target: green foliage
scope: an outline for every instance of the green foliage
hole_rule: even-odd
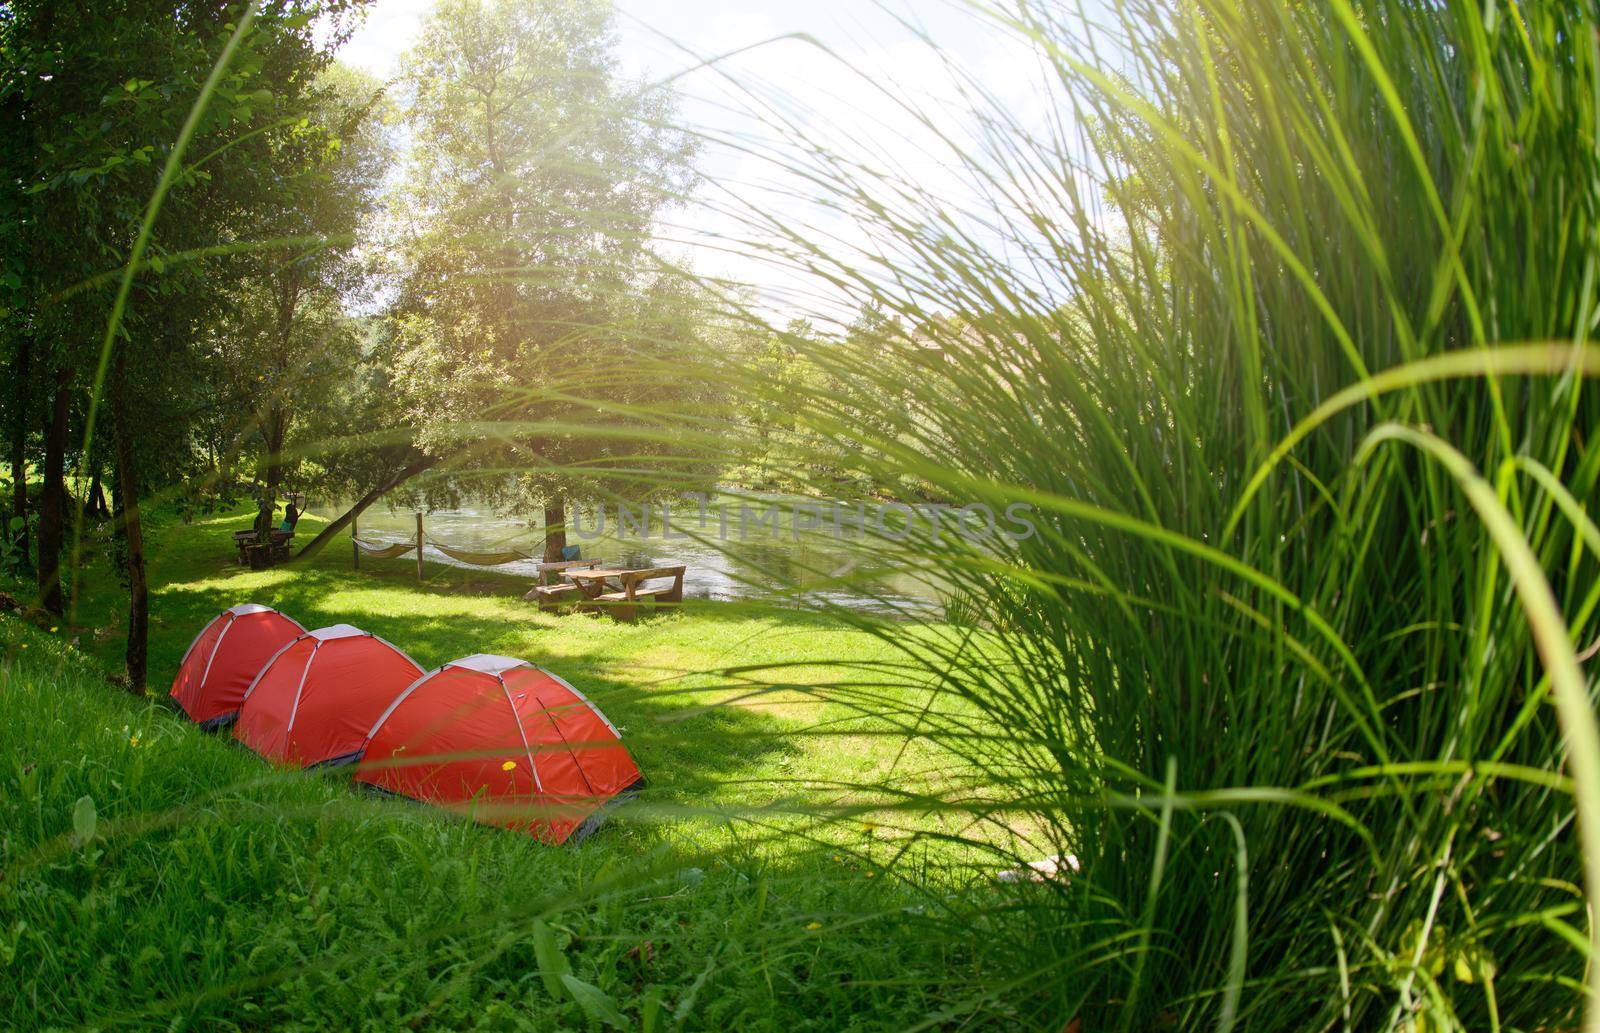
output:
[[[33,539],[30,519],[26,516],[17,516],[13,515],[5,519],[0,528],[0,570],[14,574],[25,574],[28,563],[28,555],[27,546]]]
[[[621,1013],[616,1004],[604,991],[567,973],[561,976],[560,981],[578,1003],[588,1017],[614,1029],[630,1029],[629,1020]]]
[[[251,239],[254,216],[292,180],[292,154],[316,98],[315,82],[346,30],[353,3],[286,1],[232,10],[180,4],[104,5],[8,4],[0,21],[0,103],[9,131],[0,147],[0,268],[4,269],[0,330],[15,361],[15,390],[4,397],[9,462],[18,467],[37,456],[45,485],[40,507],[40,595],[54,609],[63,607],[54,558],[77,519],[68,515],[63,486],[69,463],[95,482],[111,458],[121,498],[184,485],[217,458],[197,446],[196,425],[239,402],[221,391],[205,345],[248,251],[273,244]],[[140,678],[144,597],[134,588],[128,662]],[[130,585],[140,584],[138,548],[129,549]],[[41,448],[31,457],[29,429],[42,423]],[[102,400],[118,417],[95,427]]]
[[[274,160],[281,172],[278,189],[252,207],[241,230],[255,242],[242,275],[228,288],[225,306],[204,330],[210,386],[217,401],[200,420],[214,455],[229,463],[243,451],[269,494],[275,497],[286,475],[302,488],[313,482],[298,460],[327,439],[343,435],[357,382],[350,373],[360,363],[365,328],[346,310],[370,302],[368,264],[354,257],[363,225],[376,214],[379,186],[393,158],[383,123],[387,110],[383,87],[371,78],[335,65],[316,81],[308,111],[274,145]]]
[[[733,416],[737,427],[730,450],[729,480],[760,489],[785,490],[800,487],[835,497],[880,496],[906,499],[919,497],[925,487],[914,476],[890,474],[882,462],[871,477],[853,454],[871,440],[897,438],[896,415],[907,411],[902,391],[880,378],[863,380],[853,375],[856,368],[875,365],[899,351],[918,346],[899,320],[874,302],[867,302],[841,336],[822,335],[810,319],[792,319],[785,328],[760,334],[747,332],[720,353],[736,364]],[[836,400],[838,426],[824,430],[802,416],[808,399],[819,394]]]
[[[40,347],[55,347],[53,331],[104,330],[113,272],[121,262],[160,175],[161,149],[175,139],[233,26],[180,7],[78,9],[32,3],[13,6],[0,28],[8,121],[17,128],[0,152],[7,171],[8,263],[20,271],[8,309],[20,315]],[[242,214],[280,188],[274,153],[307,100],[310,82],[328,59],[298,15],[272,4],[258,15],[233,62],[225,69],[197,130],[192,159],[181,166],[150,254],[150,270],[162,274],[141,281],[141,291],[154,296],[204,296],[193,249],[217,245],[219,232],[239,233]],[[336,1],[318,6],[336,20],[350,5]],[[158,312],[137,312],[134,322],[162,326]],[[81,364],[88,356],[68,350],[54,361]]]

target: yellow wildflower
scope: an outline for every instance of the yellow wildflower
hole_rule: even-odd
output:
[[[810,931],[815,931],[823,928],[822,923],[814,921],[807,924],[805,928]]]
[[[508,760],[502,764],[502,770],[508,772],[517,768],[517,763],[513,760]]]

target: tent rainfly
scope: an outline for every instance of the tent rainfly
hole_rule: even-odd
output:
[[[372,724],[355,778],[385,790],[467,814],[475,820],[529,832],[552,844],[583,837],[598,824],[607,801],[643,784],[639,769],[620,740],[617,728],[585,697],[565,680],[519,659],[477,653],[446,664],[415,681]]]
[[[405,653],[383,639],[344,623],[305,633],[286,645],[266,663],[244,696],[234,733],[236,738],[266,759],[305,767],[346,762],[356,759],[373,721],[423,672]]]
[[[252,681],[271,656],[306,631],[298,622],[269,607],[248,602],[223,611],[199,633],[185,654],[169,695],[189,718],[205,728],[219,727],[234,718]]]

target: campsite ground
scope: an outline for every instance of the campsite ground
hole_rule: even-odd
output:
[[[342,542],[303,567],[248,573],[231,562],[227,531],[248,521],[242,512],[185,524],[157,513],[152,529],[152,684],[165,683],[197,629],[227,605],[250,600],[275,605],[310,627],[347,621],[386,637],[426,668],[475,651],[521,656],[557,671],[593,698],[618,725],[651,785],[646,795],[583,845],[552,850],[522,836],[452,820],[405,802],[362,798],[331,776],[275,772],[251,755],[107,684],[120,647],[119,589],[91,548],[75,627],[48,631],[0,617],[0,823],[6,871],[0,897],[0,1027],[102,1024],[330,1029],[356,1014],[372,1027],[408,1025],[518,1029],[623,1024],[645,1028],[837,1029],[901,1028],[967,1004],[1007,963],[1001,911],[984,874],[958,849],[910,842],[897,823],[816,821],[819,804],[869,808],[873,799],[849,785],[885,781],[916,790],[948,777],[948,760],[892,731],[881,712],[916,712],[926,694],[894,684],[892,648],[877,637],[802,614],[711,603],[625,625],[590,616],[538,614],[510,579],[436,565],[418,585],[412,562],[367,562],[355,573]],[[873,695],[875,717],[838,700],[854,691]],[[918,625],[901,635],[942,635],[947,629]]]

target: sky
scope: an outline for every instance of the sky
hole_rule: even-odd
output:
[[[947,148],[898,110],[892,97],[911,97],[934,106],[960,107],[945,60],[955,60],[1014,114],[1043,121],[1047,91],[1041,87],[1043,73],[1032,49],[954,0],[617,0],[619,39],[617,56],[624,75],[641,82],[659,81],[719,55],[744,52],[676,79],[681,120],[712,137],[740,140],[744,147],[705,146],[698,162],[708,186],[702,196],[670,215],[664,235],[679,243],[677,254],[701,272],[753,284],[769,314],[817,305],[816,286],[798,272],[756,260],[726,242],[751,236],[749,221],[729,213],[730,208],[760,211],[845,245],[867,246],[859,229],[826,206],[812,203],[781,170],[794,140],[774,133],[751,116],[758,102],[772,104],[828,150],[915,182],[958,207],[973,201]],[[340,60],[384,78],[392,77],[432,6],[432,0],[375,0],[362,23],[339,53]],[[806,33],[817,43],[778,37]]]
[[[869,0],[812,0],[802,3],[773,0],[617,0],[622,37],[620,57],[635,73],[676,71],[688,62],[681,49],[704,55],[716,54],[788,33],[807,31],[828,45],[878,55],[914,39],[912,32],[897,22],[902,18],[920,25],[943,47],[952,48],[981,64],[985,58],[1005,60],[1004,42],[997,33],[973,31],[980,22],[960,4],[939,0],[909,0],[881,5]],[[362,25],[340,53],[342,60],[382,76],[392,74],[433,4],[432,0],[374,0]],[[773,60],[770,49],[763,60]]]

